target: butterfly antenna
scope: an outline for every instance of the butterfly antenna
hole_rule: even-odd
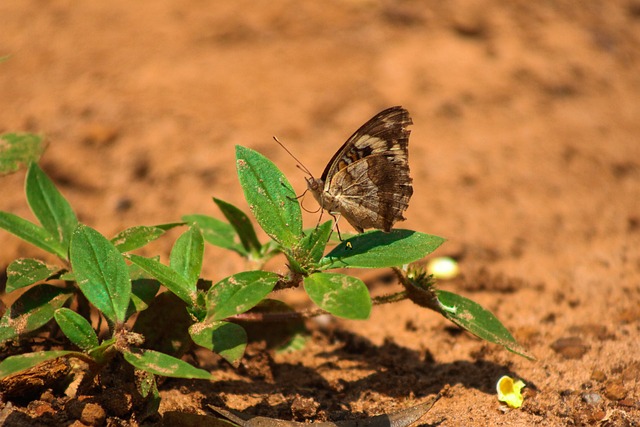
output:
[[[284,144],[275,136],[272,138],[298,163],[296,166],[301,170],[310,176],[313,177],[312,173],[309,170],[296,156],[292,154],[290,150],[288,150]]]

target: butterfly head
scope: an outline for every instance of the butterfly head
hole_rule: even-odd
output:
[[[304,177],[307,183],[307,187],[321,207],[326,209],[324,205],[323,200],[324,181],[321,179],[317,179],[312,176],[308,177]]]

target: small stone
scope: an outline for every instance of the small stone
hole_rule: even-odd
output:
[[[634,362],[625,368],[622,372],[622,380],[629,383],[640,382],[640,362]]]
[[[37,417],[41,417],[45,414],[55,414],[56,410],[52,406],[50,403],[42,401],[35,401],[29,404],[29,408]]]
[[[606,380],[606,374],[602,371],[597,369],[593,371],[591,375],[591,379],[598,382],[602,382]]]
[[[588,421],[592,422],[590,423],[602,421],[606,415],[606,412],[603,410],[599,409],[592,412],[590,418],[592,418]]]
[[[95,403],[87,403],[82,410],[80,418],[80,421],[88,425],[93,426],[100,426],[104,425],[106,418],[106,412],[99,404]]]
[[[581,394],[582,401],[590,405],[595,405],[601,402],[602,401],[602,397],[599,393],[591,392],[586,392]]]
[[[316,416],[319,406],[321,405],[312,398],[306,398],[296,394],[295,398],[291,404],[291,411],[293,416],[297,419],[308,419]]]
[[[622,406],[632,408],[636,408],[640,407],[640,402],[634,400],[630,398],[626,398],[619,401],[618,402],[619,405]]]
[[[621,382],[617,381],[608,381],[605,386],[604,393],[607,398],[611,400],[617,401],[621,400],[625,398],[627,394],[627,392]]]
[[[589,348],[583,341],[580,337],[569,337],[565,338],[561,338],[552,343],[551,347],[554,351],[562,356],[567,359],[578,359],[582,358]]]

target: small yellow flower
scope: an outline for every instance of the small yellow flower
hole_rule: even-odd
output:
[[[520,380],[514,381],[510,376],[502,376],[497,383],[498,400],[504,402],[511,408],[519,408],[522,404],[524,400],[520,390],[525,387],[525,383]]]

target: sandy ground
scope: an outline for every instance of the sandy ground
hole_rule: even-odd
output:
[[[376,112],[391,105],[404,105],[414,117],[409,153],[415,192],[402,226],[449,239],[434,255],[450,255],[459,260],[462,276],[437,285],[471,298],[493,311],[538,360],[530,361],[462,333],[445,320],[408,302],[375,308],[370,321],[310,323],[314,338],[302,351],[281,355],[253,349],[239,370],[201,355],[220,380],[211,382],[167,380],[162,386],[161,423],[179,425],[204,422],[208,403],[223,404],[252,413],[289,419],[336,419],[376,414],[407,407],[444,388],[447,393],[421,422],[437,426],[560,425],[640,426],[640,1],[579,2],[366,0],[303,2],[282,0],[233,2],[6,0],[0,2],[0,56],[11,55],[0,67],[0,131],[30,131],[45,134],[50,146],[41,164],[75,208],[81,220],[109,236],[132,225],[172,222],[191,212],[220,216],[210,198],[215,196],[247,209],[235,174],[234,145],[239,144],[261,151],[279,165],[299,192],[305,188],[304,177],[292,159],[270,139],[276,134],[317,176],[344,139]],[[0,209],[31,218],[23,193],[24,172],[0,179]],[[524,407],[510,411],[497,401],[494,384],[506,372],[527,382]],[[216,280],[247,268],[237,256],[208,247],[204,276]],[[25,402],[25,425],[51,425],[80,417],[50,398],[53,415]],[[0,270],[17,257],[43,257],[42,252],[0,231]],[[128,414],[105,412],[109,425],[135,424]],[[172,242],[170,237],[154,248],[165,260]],[[376,284],[372,294],[391,292],[395,286]],[[315,224],[317,213],[305,215],[306,226]],[[269,265],[284,272],[282,258]],[[575,337],[573,345],[560,340]]]

